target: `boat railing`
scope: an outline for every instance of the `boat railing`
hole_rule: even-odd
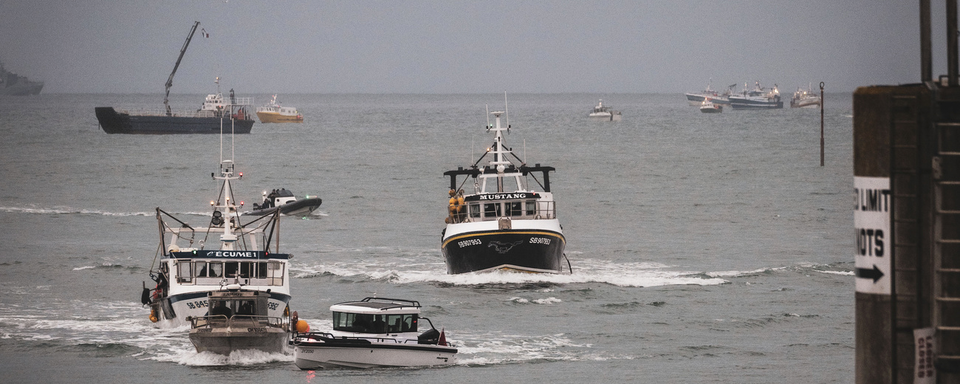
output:
[[[283,318],[259,315],[235,315],[229,316],[221,314],[211,315],[192,317],[189,318],[192,329],[200,328],[209,329],[227,327],[268,327],[283,328],[284,325]]]
[[[488,221],[494,221],[506,217],[516,220],[547,220],[556,218],[556,206],[555,201],[545,201],[525,199],[517,199],[515,200],[480,201],[470,201],[460,205],[450,207],[447,221],[454,223]]]
[[[388,343],[392,342],[398,344],[417,344],[419,343],[417,339],[411,339],[407,338],[401,339],[390,337],[362,336],[336,336],[331,333],[325,332],[310,332],[306,333],[300,333],[296,336],[302,339],[315,340],[325,340],[352,341],[376,343]]]
[[[219,117],[219,115],[216,111],[210,110],[177,110],[172,112],[169,116],[178,117]],[[151,109],[118,109],[117,112],[121,114],[144,116],[168,116],[165,110],[159,109]]]

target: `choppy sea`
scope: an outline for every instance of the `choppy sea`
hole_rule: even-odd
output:
[[[303,124],[255,124],[251,134],[234,137],[236,166],[244,175],[234,189],[251,206],[265,191],[281,187],[324,199],[319,212],[306,218],[284,217],[281,224],[281,250],[292,253],[292,308],[315,329],[329,328],[329,305],[373,295],[419,300],[425,313],[460,349],[458,365],[451,368],[300,371],[289,354],[235,353],[229,357],[195,352],[185,330],[156,330],[138,300],[159,243],[154,210],[156,206],[200,223],[219,187],[209,176],[232,141],[215,135],[107,135],[98,126],[94,106],[160,110],[162,94],[44,94],[37,96],[0,98],[0,374],[3,382],[192,383],[274,382],[279,383],[443,383],[534,382],[739,383],[848,383],[854,381],[854,266],[852,252],[852,118],[850,94],[827,94],[825,113],[825,166],[820,167],[820,113],[818,109],[701,113],[680,94],[507,94],[510,130],[505,141],[527,162],[557,167],[551,179],[573,273],[554,276],[504,273],[448,275],[439,248],[448,195],[444,171],[471,164],[493,137],[485,130],[486,110],[504,109],[504,95],[301,94],[279,95],[281,104],[297,107],[306,116]],[[589,121],[585,115],[599,100],[624,114],[620,122]],[[199,107],[204,95],[173,95],[171,105],[185,109]],[[270,96],[236,93],[265,104]]]

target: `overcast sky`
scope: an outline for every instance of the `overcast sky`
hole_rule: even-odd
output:
[[[272,1],[0,0],[0,59],[8,70],[45,82],[44,93],[161,93],[191,26],[197,20],[209,38],[197,31],[174,79],[173,93],[205,93],[215,90],[214,78],[220,75],[222,86],[244,93],[538,93],[669,93],[702,90],[711,80],[714,88],[759,81],[765,86],[776,84],[785,92],[824,80],[828,92],[850,92],[862,85],[915,83],[920,81],[918,1],[885,0],[749,1],[458,1]],[[946,73],[945,5],[942,0],[932,0],[934,74]]]

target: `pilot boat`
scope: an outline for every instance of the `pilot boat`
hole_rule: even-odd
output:
[[[495,125],[487,124],[487,129],[495,134],[493,143],[473,165],[465,169],[461,167],[443,173],[450,179],[448,215],[441,239],[441,249],[449,274],[503,270],[539,273],[561,273],[563,269],[565,238],[557,216],[556,204],[551,189],[549,174],[556,168],[538,164],[531,166],[521,160],[505,145],[503,135],[511,126],[501,126],[501,117],[505,112],[497,111],[491,113],[495,118]],[[473,189],[465,193],[461,187],[472,179]],[[478,166],[485,156],[490,158],[487,165]],[[536,184],[541,190],[533,189]]]
[[[228,285],[222,290],[208,293],[207,299],[209,312],[206,316],[190,317],[191,327],[188,336],[198,352],[209,352],[226,355],[239,350],[257,350],[270,353],[282,353],[287,343],[287,330],[289,323],[284,321],[284,317],[273,317],[268,315],[270,292],[240,290],[240,285]]]
[[[242,178],[243,173],[236,171],[233,159],[224,159],[223,138],[221,134],[219,175],[211,172],[211,177],[221,183],[217,198],[210,201],[211,212],[206,219],[207,226],[194,226],[157,207],[156,214],[160,238],[153,264],[150,269],[150,276],[157,284],[151,289],[144,284],[141,296],[142,303],[150,308],[150,320],[162,328],[190,326],[189,318],[198,318],[208,315],[210,293],[218,291],[228,285],[234,285],[246,291],[262,292],[269,295],[266,316],[279,319],[288,309],[290,294],[289,261],[293,256],[279,251],[279,226],[280,212],[276,210],[261,216],[244,215],[242,221],[233,192],[233,182]],[[228,152],[232,157],[234,150]]]
[[[303,115],[298,112],[296,108],[292,107],[282,107],[277,100],[277,95],[272,95],[272,101],[264,106],[258,107],[256,113],[261,123],[303,123]]]
[[[420,316],[421,304],[414,300],[367,297],[359,301],[342,302],[331,306],[333,326],[331,332],[316,332],[294,333],[291,342],[294,348],[295,365],[301,369],[339,368],[416,367],[452,365],[456,363],[457,347],[447,344],[445,332],[436,330],[429,318]],[[420,333],[421,320],[426,320],[430,328]]]

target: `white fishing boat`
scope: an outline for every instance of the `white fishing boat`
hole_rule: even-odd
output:
[[[190,326],[189,318],[198,318],[208,315],[208,295],[229,285],[239,287],[246,291],[254,291],[268,293],[267,317],[280,318],[287,311],[290,297],[289,261],[293,256],[279,251],[279,211],[275,210],[264,216],[244,215],[242,222],[238,205],[233,193],[233,182],[242,178],[243,173],[235,170],[232,149],[228,152],[230,159],[225,158],[221,133],[219,174],[212,172],[211,177],[221,183],[217,199],[210,201],[211,213],[205,220],[207,226],[193,226],[158,207],[156,211],[160,240],[149,275],[156,283],[154,288],[143,287],[141,302],[151,309],[149,319],[162,328]],[[221,127],[221,132],[230,132],[231,126]]]
[[[815,108],[821,105],[821,96],[812,91],[812,88],[808,86],[808,89],[803,89],[798,86],[798,89],[793,95],[790,102],[791,108]]]
[[[765,90],[760,84],[757,80],[754,90],[747,90],[745,82],[744,89],[740,95],[730,95],[729,100],[730,104],[733,109],[776,109],[783,108],[783,103],[777,86],[770,90]]]
[[[290,191],[284,188],[272,190],[269,194],[263,190],[263,199],[262,203],[252,205],[254,210],[245,214],[259,215],[266,214],[275,209],[278,209],[282,215],[303,217],[312,214],[322,203],[322,199],[316,196],[310,197],[298,198]]]
[[[621,121],[622,115],[620,111],[613,110],[606,106],[604,106],[601,99],[598,104],[592,110],[588,115],[588,117],[598,120],[615,121]]]
[[[557,216],[557,211],[548,173],[555,171],[554,167],[540,165],[530,166],[519,158],[504,143],[503,133],[511,127],[501,125],[501,117],[505,112],[491,112],[495,117],[495,125],[487,124],[487,130],[494,133],[494,142],[474,164],[466,169],[462,167],[444,173],[450,180],[448,215],[441,239],[441,250],[450,274],[499,270],[547,273],[561,273],[563,269],[565,238]],[[465,193],[461,187],[472,179],[472,192]],[[490,157],[488,165],[477,166],[486,156]],[[463,176],[463,183],[458,183],[458,176]],[[535,190],[533,185],[539,185],[540,190]],[[565,266],[571,267],[568,259]]]
[[[707,98],[710,98],[714,104],[729,104],[728,98],[732,93],[732,88],[736,86],[736,84],[729,85],[723,93],[713,90],[709,82],[704,91],[684,93],[689,105],[694,106],[700,106],[703,101]]]
[[[721,113],[723,109],[722,105],[714,103],[711,98],[706,98],[701,102],[700,111],[703,113]]]
[[[359,301],[343,302],[331,306],[333,327],[331,332],[314,332],[294,333],[291,342],[294,348],[295,364],[299,369],[405,367],[446,366],[455,364],[458,349],[446,342],[445,332],[437,330],[429,319],[421,316],[421,305],[417,301],[398,299],[368,297]],[[427,321],[429,328],[420,334],[422,319]]]
[[[289,324],[286,317],[273,317],[268,315],[270,292],[240,290],[240,285],[228,285],[221,290],[208,293],[209,313],[204,316],[188,318],[191,322],[189,338],[198,352],[210,352],[225,355],[241,350],[257,350],[270,353],[283,353],[286,347]]]
[[[295,107],[283,107],[277,100],[277,95],[272,95],[272,101],[264,106],[258,107],[256,113],[261,123],[303,123],[303,116]]]

